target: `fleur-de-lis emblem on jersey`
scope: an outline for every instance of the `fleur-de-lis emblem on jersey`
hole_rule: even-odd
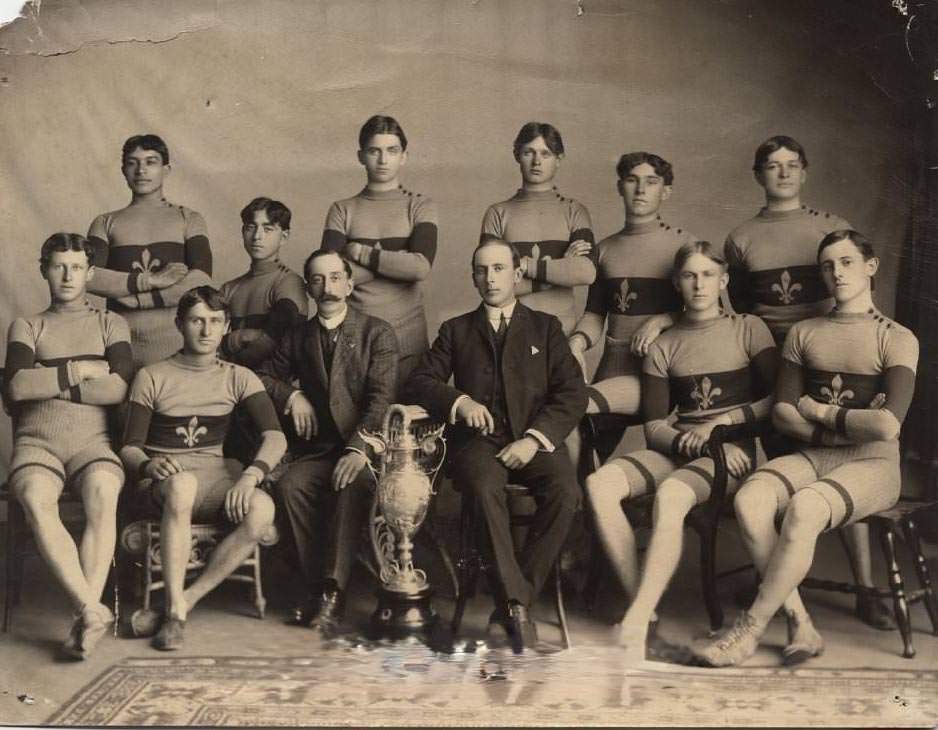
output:
[[[539,244],[535,243],[532,247],[531,252],[531,258],[538,261],[541,257]]]
[[[197,416],[193,416],[189,421],[187,427],[180,426],[175,429],[175,433],[183,437],[184,444],[189,448],[193,447],[198,443],[200,436],[208,433],[208,429],[204,426],[199,425]]]
[[[854,398],[855,393],[851,390],[842,390],[844,383],[840,374],[836,374],[831,381],[831,389],[825,386],[820,388],[820,394],[827,399],[828,404],[842,406],[846,400]]]
[[[155,271],[159,268],[161,261],[157,258],[152,258],[149,249],[144,249],[141,255],[141,260],[138,262],[133,262],[131,266],[131,271],[139,271],[142,273],[151,273]]]
[[[794,300],[794,295],[802,289],[802,285],[798,283],[792,283],[791,276],[787,269],[782,272],[780,279],[780,283],[775,283],[771,286],[771,290],[775,292],[778,296],[781,304],[791,304]]]
[[[618,293],[613,296],[615,304],[617,310],[622,313],[626,313],[630,309],[631,305],[638,297],[637,292],[629,292],[629,284],[627,278],[623,278]]]
[[[722,389],[718,387],[713,387],[713,384],[709,377],[704,376],[699,383],[695,381],[695,387],[690,396],[696,401],[700,410],[706,410],[712,407],[716,398],[722,394]]]

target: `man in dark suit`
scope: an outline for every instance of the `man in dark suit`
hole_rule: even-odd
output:
[[[367,459],[362,430],[379,431],[386,411],[394,396],[397,376],[398,344],[392,328],[384,321],[349,308],[346,303],[354,285],[349,264],[335,252],[316,250],[309,256],[304,267],[308,293],[318,306],[317,316],[288,332],[258,373],[279,410],[290,416],[302,442],[297,457],[278,483],[276,496],[294,538],[300,565],[310,589],[308,600],[295,610],[294,623],[332,631],[340,624],[344,609],[344,596],[359,539],[368,514],[372,477],[365,468]],[[294,377],[300,388],[293,387]]]
[[[503,623],[516,649],[536,642],[535,626],[528,613],[560,551],[581,498],[564,440],[585,412],[587,401],[583,376],[567,344],[558,320],[554,316],[529,309],[515,299],[514,287],[522,278],[517,250],[502,240],[491,240],[479,245],[472,257],[472,279],[484,302],[478,309],[442,323],[437,339],[406,383],[407,401],[419,403],[434,416],[451,422],[449,470],[459,488],[470,491],[478,501],[488,528],[492,553],[501,585],[496,587],[496,609],[491,620]],[[510,482],[531,487],[538,506],[527,541],[516,558],[510,531],[506,484]]]

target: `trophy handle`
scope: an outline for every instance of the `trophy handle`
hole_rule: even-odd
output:
[[[442,435],[437,435],[433,437],[439,440],[441,448],[438,449],[440,453],[440,457],[436,464],[429,469],[431,475],[430,482],[430,491],[431,495],[437,495],[435,484],[441,468],[445,461],[447,449],[446,440]]]

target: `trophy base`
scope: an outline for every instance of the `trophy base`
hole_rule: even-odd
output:
[[[429,631],[437,622],[438,616],[431,604],[432,591],[429,587],[415,593],[407,594],[381,588],[377,591],[378,605],[371,618],[371,633],[378,637],[399,638],[422,634]]]

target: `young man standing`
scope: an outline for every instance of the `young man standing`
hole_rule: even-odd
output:
[[[435,205],[426,196],[404,189],[400,183],[400,173],[407,160],[407,139],[396,119],[386,116],[372,116],[360,130],[358,159],[367,172],[367,186],[354,197],[334,202],[328,212],[323,233],[321,249],[340,253],[350,262],[355,285],[348,303],[363,313],[382,318],[392,325],[400,346],[399,384],[403,382],[429,344],[420,282],[429,275],[437,247],[437,214]]]
[[[503,240],[515,246],[521,256],[522,280],[516,285],[515,294],[527,307],[559,317],[564,333],[569,333],[578,318],[575,308],[574,287],[592,284],[596,277],[596,251],[589,213],[581,203],[558,192],[553,182],[565,153],[562,136],[552,124],[541,122],[529,122],[519,129],[512,150],[522,178],[522,186],[510,199],[490,206],[483,217],[480,241]]]
[[[354,290],[351,265],[336,253],[320,250],[312,252],[305,265],[308,292],[319,308],[316,317],[288,331],[259,375],[280,412],[289,416],[300,439],[293,453],[297,457],[277,484],[278,501],[290,526],[310,596],[295,612],[294,623],[332,631],[341,623],[347,586],[362,530],[366,524],[373,480],[365,467],[367,459],[363,431],[380,432],[385,412],[394,399],[397,380],[398,349],[394,333],[389,324],[346,305]]]
[[[755,179],[765,191],[765,205],[756,216],[736,227],[727,237],[724,253],[729,266],[729,299],[736,312],[754,312],[766,322],[780,350],[788,332],[795,323],[829,313],[834,302],[820,275],[816,259],[818,243],[832,231],[853,228],[848,222],[838,216],[804,205],[801,198],[808,163],[804,146],[789,136],[777,135],[766,140],[756,150],[753,167]],[[851,557],[860,584],[873,587],[868,525],[856,523],[845,530],[851,549]],[[889,630],[897,628],[887,608],[879,599],[857,596],[856,613],[866,623],[878,629]],[[766,444],[770,458],[783,452],[785,446],[777,438]]]
[[[205,221],[200,214],[186,207],[169,203],[163,196],[164,180],[171,170],[169,152],[165,142],[157,135],[145,134],[129,138],[122,148],[122,172],[132,195],[131,203],[123,209],[99,215],[89,227],[88,238],[95,247],[96,274],[89,292],[108,298],[108,308],[123,313],[130,326],[135,368],[158,361],[174,354],[183,344],[173,323],[175,307],[183,294],[194,286],[211,284],[212,258]]]
[[[258,196],[241,211],[243,245],[251,261],[249,271],[221,286],[220,291],[229,307],[231,328],[222,341],[221,354],[224,359],[254,369],[267,359],[285,333],[305,321],[308,315],[308,303],[303,279],[279,260],[281,248],[288,241],[290,233],[291,211],[282,202]]]
[[[241,565],[273,523],[274,507],[271,498],[257,486],[282,456],[286,445],[274,408],[257,376],[247,368],[218,360],[217,350],[229,324],[224,301],[215,289],[204,285],[182,295],[177,308],[176,324],[183,339],[183,349],[166,360],[141,368],[134,379],[129,399],[130,405],[121,458],[129,472],[140,476],[139,500],[161,515],[161,550],[166,598],[164,614],[142,609],[131,618],[135,635],[154,635],[153,647],[165,651],[182,647],[187,616],[198,601]],[[262,438],[253,462],[246,468],[223,458],[222,448],[232,409],[243,403]],[[225,519],[237,526],[212,552],[200,576],[186,588],[184,584],[190,551],[192,522],[210,522]]]
[[[22,505],[40,552],[76,609],[73,625],[61,649],[69,658],[86,659],[115,618],[101,598],[115,546],[117,500],[125,478],[121,462],[112,449],[107,425],[107,407],[123,401],[132,372],[132,358],[127,324],[119,315],[94,309],[86,299],[86,286],[94,274],[94,247],[79,234],[56,233],[42,245],[39,268],[51,294],[51,306],[40,314],[14,320],[8,333],[4,396],[14,420],[14,439],[9,488]],[[80,545],[76,547],[59,516],[58,499],[65,487],[80,493],[87,521]]]
[[[563,440],[584,414],[586,398],[582,374],[569,349],[557,317],[524,307],[515,297],[515,288],[523,276],[517,251],[505,241],[490,240],[479,244],[472,257],[472,279],[483,301],[477,309],[443,323],[436,340],[412,374],[405,389],[408,401],[420,404],[434,416],[453,424],[449,462],[450,473],[458,485],[478,500],[486,525],[500,585],[495,587],[496,608],[491,621],[504,624],[517,652],[536,642],[536,629],[528,613],[561,549],[580,501],[580,491]],[[531,487],[537,502],[533,525],[520,555],[515,554],[510,528],[506,485],[510,482]]]

